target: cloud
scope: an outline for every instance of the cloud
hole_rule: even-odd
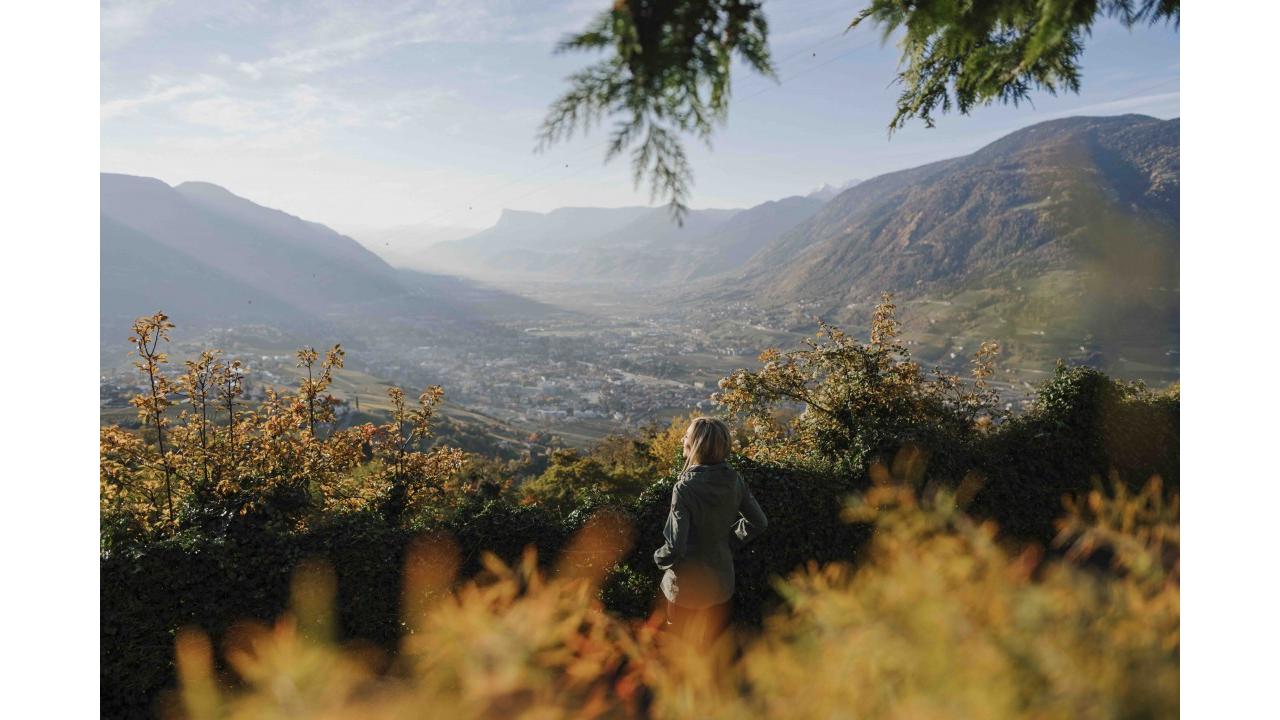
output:
[[[100,25],[102,50],[104,54],[123,49],[142,38],[162,32],[168,34],[174,33],[187,26],[195,26],[207,30],[215,27],[234,28],[263,25],[267,18],[268,8],[257,0],[217,0],[213,2],[162,0],[101,0]]]
[[[162,7],[169,4],[171,0],[103,0],[100,17],[101,41],[104,49],[117,49],[130,43],[145,34],[155,12]]]
[[[167,103],[192,95],[203,95],[215,91],[224,86],[223,81],[213,75],[202,74],[188,81],[178,82],[155,76],[150,79],[148,89],[143,93],[130,97],[118,98],[104,102],[100,105],[100,114],[103,122],[135,113],[142,108],[151,105]]]
[[[224,135],[244,138],[278,136],[297,131],[300,137],[317,138],[333,129],[358,127],[392,129],[432,115],[443,115],[439,111],[444,104],[457,101],[457,92],[440,90],[417,90],[399,93],[383,98],[355,100],[302,83],[283,91],[253,97],[223,92],[177,101],[172,106],[173,116],[188,124],[213,129]]]
[[[1141,95],[1103,102],[1084,105],[1051,114],[1043,119],[1080,115],[1104,115],[1144,109],[1152,109],[1165,106],[1171,102],[1177,104],[1180,100],[1180,90],[1162,93]],[[1176,78],[1169,82],[1178,82]]]
[[[240,133],[256,131],[278,124],[274,122],[268,122],[269,107],[261,103],[248,102],[224,95],[219,95],[197,99],[178,105],[174,111],[178,117],[188,123],[212,128],[227,133]]]
[[[416,4],[400,5],[379,11],[365,4],[333,8],[306,27],[289,33],[275,54],[257,60],[237,62],[235,67],[246,76],[256,80],[270,73],[279,72],[296,75],[305,75],[348,65],[404,46],[429,43],[480,42],[495,39],[498,32],[512,23],[508,16],[495,16],[482,3],[447,0],[422,10]]]

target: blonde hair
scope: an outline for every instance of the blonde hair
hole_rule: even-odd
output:
[[[732,441],[728,426],[722,420],[703,416],[692,420],[685,434],[689,447],[689,451],[686,456],[684,470],[687,470],[694,465],[710,465],[722,462],[728,457],[732,447]]]

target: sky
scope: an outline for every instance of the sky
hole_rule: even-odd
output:
[[[216,183],[247,199],[349,232],[412,225],[487,228],[505,208],[542,211],[564,206],[652,205],[647,187],[635,188],[625,156],[604,164],[604,134],[598,131],[536,154],[534,138],[548,106],[567,86],[563,78],[597,56],[552,54],[556,41],[611,5],[609,0],[465,0],[415,1],[103,0],[101,8],[101,170],[155,177],[173,185],[190,179]],[[895,110],[897,49],[870,26],[843,32],[863,0],[765,0],[778,83],[736,67],[728,122],[713,136],[710,149],[691,139],[687,144],[695,173],[692,207],[741,207],[967,153],[1018,128],[1059,116],[1140,113],[1168,119],[1179,115],[1179,36],[1171,24],[1128,29],[1110,20],[1095,25],[1083,58],[1083,88],[1079,94],[1035,95],[1031,105],[978,107],[971,115],[943,114],[931,130],[916,122],[890,137],[886,128]]]

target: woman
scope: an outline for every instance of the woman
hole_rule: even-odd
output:
[[[727,426],[721,420],[700,416],[692,421],[684,437],[685,466],[673,488],[670,510],[664,529],[665,544],[653,554],[657,566],[665,571],[661,584],[667,603],[667,623],[679,634],[699,642],[709,632],[712,639],[727,622],[736,582],[732,552],[767,528],[767,520],[742,478],[726,461],[731,449],[731,437]]]

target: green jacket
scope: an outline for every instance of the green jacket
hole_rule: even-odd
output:
[[[767,528],[767,519],[739,473],[725,462],[714,465],[696,465],[681,473],[673,489],[670,511],[663,531],[665,542],[654,554],[655,564],[665,572],[660,585],[667,600],[683,607],[700,608],[725,602],[733,595],[735,584],[733,551]]]

